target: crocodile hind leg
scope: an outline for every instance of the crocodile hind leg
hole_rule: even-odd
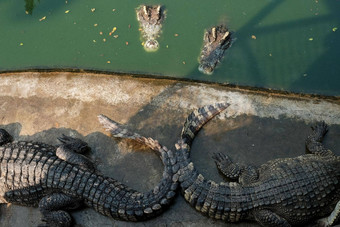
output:
[[[74,209],[79,207],[81,203],[76,199],[62,193],[53,193],[42,198],[39,203],[39,208],[43,216],[42,220],[47,223],[45,224],[47,225],[40,225],[41,227],[44,226],[49,226],[66,227],[71,226],[72,222],[72,219],[69,213],[64,210],[65,209]]]
[[[316,125],[317,126],[312,127],[312,133],[307,137],[306,142],[306,147],[309,152],[315,154],[325,156],[323,155],[328,155],[333,154],[330,150],[326,149],[321,142],[328,130],[327,124],[324,122],[322,122]]]
[[[218,170],[226,177],[231,179],[236,180],[238,179],[239,183],[244,184],[255,182],[258,178],[258,171],[256,167],[250,165],[248,166],[241,166],[241,165],[237,163],[233,163],[228,156],[221,153],[215,153],[213,157],[217,166]]]
[[[285,219],[281,217],[275,213],[271,211],[267,210],[257,210],[259,211],[255,211],[254,214],[255,220],[263,226],[266,227],[289,227],[291,226],[286,219]]]
[[[332,213],[327,217],[323,218],[317,221],[320,226],[332,226],[336,224],[340,221],[340,201],[338,201],[338,202]]]
[[[56,155],[61,159],[73,164],[75,164],[84,167],[88,169],[94,170],[94,165],[92,161],[88,158],[82,154],[86,152],[90,149],[87,144],[87,143],[79,139],[70,137],[63,135],[63,137],[59,138],[58,138],[63,144],[58,147],[56,151]]]

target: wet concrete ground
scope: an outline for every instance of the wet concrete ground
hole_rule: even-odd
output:
[[[193,161],[200,172],[208,178],[217,181],[224,180],[219,174],[211,157],[214,151],[228,154],[234,161],[259,165],[271,159],[283,157],[294,157],[305,153],[304,141],[310,131],[310,126],[317,121],[323,120],[331,126],[324,142],[327,147],[340,156],[340,99],[327,100],[278,94],[260,93],[212,85],[164,80],[134,78],[127,76],[99,75],[84,73],[23,73],[1,74],[0,79],[0,126],[6,129],[18,140],[33,140],[58,145],[57,138],[64,134],[84,139],[92,149],[89,155],[101,172],[120,181],[137,190],[146,191],[154,187],[161,178],[163,167],[156,154],[128,141],[110,138],[97,121],[97,114],[104,114],[120,123],[127,124],[130,129],[143,135],[153,137],[171,149],[179,137],[184,119],[195,108],[212,103],[226,101],[232,103],[229,109],[214,119],[203,128],[194,141],[191,154]],[[82,209],[72,213],[79,227],[80,226],[227,226],[222,222],[206,218],[189,206],[179,194],[172,206],[160,216],[146,222],[132,223],[117,221],[101,215],[90,209]],[[1,205],[0,226],[35,226],[40,223],[40,214],[37,208],[30,208],[12,205]],[[259,226],[255,223],[247,222],[229,226]]]

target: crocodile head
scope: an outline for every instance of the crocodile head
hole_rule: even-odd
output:
[[[148,51],[153,51],[158,49],[159,45],[158,41],[154,39],[149,39],[151,40],[147,40],[144,45],[144,48]]]
[[[153,25],[159,24],[163,21],[164,17],[164,15],[162,7],[159,5],[149,6],[145,5],[141,5],[137,10],[137,16],[139,21],[146,24]]]

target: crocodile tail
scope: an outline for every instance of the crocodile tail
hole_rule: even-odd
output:
[[[178,170],[173,177],[174,181],[178,181],[185,199],[192,207],[204,214],[212,218],[233,222],[238,220],[238,216],[235,211],[231,211],[231,191],[239,191],[234,189],[237,185],[233,185],[230,183],[217,183],[213,181],[205,179],[203,175],[199,174],[190,158],[190,146],[195,136],[203,125],[230,105],[227,103],[219,103],[214,105],[205,106],[194,111],[189,115],[185,122],[182,132],[182,138],[175,144],[176,152],[176,159],[178,167]]]
[[[228,103],[218,103],[213,105],[209,105],[199,108],[191,113],[187,118],[184,124],[182,131],[181,138],[185,140],[188,145],[191,146],[191,144],[194,138],[199,131],[202,127],[205,124],[215,116],[225,109],[231,105]]]
[[[174,156],[173,152],[162,145],[156,140],[144,137],[136,133],[130,132],[122,125],[114,121],[103,115],[99,115],[98,118],[101,124],[110,132],[113,137],[132,139],[148,146],[153,150],[159,153],[159,154],[164,166],[163,176],[160,182],[151,190],[145,193],[137,192],[133,190],[127,193],[130,197],[126,200],[126,204],[119,203],[119,207],[124,207],[124,209],[119,209],[119,219],[131,221],[135,221],[144,220],[159,214],[171,203],[175,196],[179,184],[172,179],[174,174],[172,167],[172,163],[174,163]]]

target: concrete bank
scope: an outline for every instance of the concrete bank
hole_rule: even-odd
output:
[[[224,180],[219,175],[211,156],[215,151],[228,153],[235,161],[259,165],[273,158],[290,157],[305,154],[304,141],[313,123],[323,120],[331,126],[324,143],[340,156],[340,99],[326,100],[304,96],[268,93],[228,88],[223,86],[165,80],[138,78],[127,76],[101,75],[86,73],[57,72],[49,73],[16,73],[0,74],[0,126],[6,129],[18,140],[32,140],[58,145],[57,137],[63,134],[79,137],[87,142],[93,148],[89,155],[95,162],[100,171],[138,190],[145,191],[153,187],[161,177],[163,167],[157,156],[152,152],[130,144],[123,140],[115,140],[107,136],[97,120],[97,114],[104,114],[121,123],[128,125],[130,129],[143,135],[153,137],[171,149],[179,137],[184,119],[193,109],[208,104],[227,101],[232,105],[219,116],[206,125],[196,138],[191,154],[194,162],[201,173],[216,181]],[[141,223],[129,223],[117,221],[101,215],[90,209],[83,209],[72,213],[79,226],[222,226],[226,226],[222,222],[209,219],[198,213],[187,204],[182,197],[178,196],[173,205],[160,217]],[[0,226],[36,226],[40,221],[39,209],[8,205],[1,205]],[[254,223],[243,223],[237,226],[258,226]]]

